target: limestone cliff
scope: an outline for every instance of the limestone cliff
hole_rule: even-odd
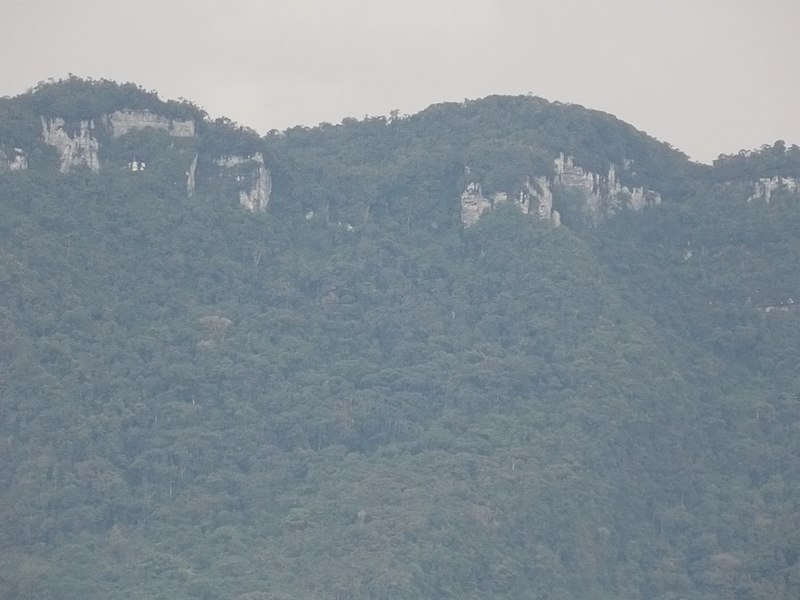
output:
[[[546,178],[539,177],[532,181],[528,179],[519,193],[513,197],[513,203],[522,213],[527,215],[532,212],[543,219],[550,220],[556,225],[560,224],[558,212],[552,209],[552,194],[546,183]],[[474,225],[485,212],[510,201],[508,192],[495,192],[488,197],[484,196],[480,183],[470,180],[461,196],[461,223],[466,227]]]
[[[646,207],[660,204],[661,198],[659,193],[639,187],[630,188],[621,184],[617,176],[615,165],[611,164],[605,176],[586,171],[574,163],[574,157],[561,154],[554,161],[554,172],[553,183],[575,193],[584,199],[582,209],[595,224],[623,209],[640,210]]]
[[[196,185],[196,174],[198,159],[198,154],[195,155],[186,173],[187,181],[187,196],[191,198],[194,194]]]
[[[113,138],[118,138],[131,131],[149,129],[169,132],[172,137],[195,137],[196,133],[195,120],[176,120],[144,110],[120,110],[108,115],[107,120],[109,129]]]
[[[475,182],[469,182],[461,196],[461,219],[462,223],[465,227],[469,227],[475,224],[484,212],[492,208],[492,202],[483,196],[480,184]]]
[[[87,167],[96,174],[101,168],[100,152],[102,148],[110,148],[113,156],[116,140],[133,131],[152,130],[166,132],[170,137],[185,138],[197,138],[197,128],[194,120],[177,120],[145,110],[119,110],[110,114],[68,125],[62,117],[41,118],[44,143],[57,149],[59,156],[59,170],[64,174],[76,167]],[[250,156],[229,155],[212,160],[206,159],[205,165],[212,163],[218,170],[220,185],[227,190],[234,189],[241,205],[253,212],[264,212],[269,202],[271,191],[271,176],[260,151]],[[198,185],[198,163],[204,161],[196,151],[188,167],[182,167],[180,173],[184,175],[187,196],[193,196]],[[8,152],[0,153],[0,172],[27,168],[26,153],[15,149],[13,154]],[[138,173],[149,169],[150,162],[135,154],[125,164],[130,171]],[[169,149],[162,149],[168,153],[179,152],[171,144]],[[181,146],[180,152],[192,151],[196,146],[190,148]],[[201,186],[209,183],[208,175],[200,181]]]
[[[800,184],[797,178],[793,177],[785,177],[775,176],[771,178],[761,178],[753,184],[753,191],[747,202],[756,200],[762,200],[768,204],[773,193],[782,190],[791,193],[798,193],[800,190]]]
[[[72,167],[85,166],[95,173],[100,171],[100,163],[98,154],[99,144],[95,134],[95,120],[82,120],[78,122],[77,126],[67,131],[64,119],[57,117],[47,119],[41,117],[44,142],[49,145],[55,147],[59,154],[60,160],[59,170],[63,173],[69,172]]]
[[[523,190],[520,193],[520,206],[527,206],[527,210],[522,211],[527,214],[532,210],[537,217],[543,220],[549,220],[556,226],[560,225],[560,213],[553,208],[553,195],[548,178],[545,176],[539,176],[532,179],[528,178],[525,183]]]
[[[661,200],[660,194],[642,187],[629,187],[621,183],[617,175],[615,165],[611,164],[606,175],[601,175],[588,171],[576,165],[573,157],[561,153],[553,160],[553,168],[550,174],[527,177],[515,197],[515,203],[523,214],[532,214],[557,226],[561,223],[561,215],[554,205],[554,197],[560,195],[576,199],[579,205],[570,207],[586,216],[590,222],[595,224],[621,210],[638,210],[659,204]],[[483,195],[480,184],[470,180],[461,196],[461,220],[465,228],[474,225],[483,213],[508,200],[508,193],[496,192],[488,198]]]
[[[270,173],[265,164],[262,153],[258,152],[251,156],[227,156],[218,158],[213,161],[215,165],[224,169],[234,182],[238,192],[240,204],[252,212],[261,212],[265,211],[270,199],[272,182]]]
[[[144,110],[120,110],[108,115],[100,115],[96,119],[82,120],[73,126],[68,126],[62,117],[41,118],[44,142],[48,145],[55,147],[60,157],[59,171],[65,173],[78,166],[86,166],[95,173],[99,172],[101,165],[99,154],[100,146],[97,134],[100,127],[114,140],[131,131],[150,129],[165,131],[172,137],[191,138],[196,136],[196,125],[194,120],[176,120]]]

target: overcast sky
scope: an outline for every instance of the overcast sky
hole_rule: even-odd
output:
[[[780,139],[800,145],[800,0],[401,0],[226,0],[0,0],[0,95],[16,95],[46,78],[76,75],[136,82],[166,98],[184,97],[203,107],[212,117],[225,116],[260,131],[387,113],[392,109],[411,114],[433,103],[498,94],[531,94],[609,112],[703,162]]]

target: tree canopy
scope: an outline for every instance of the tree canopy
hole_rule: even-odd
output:
[[[135,131],[104,150],[120,164],[135,146],[164,165],[141,176],[121,169],[0,173],[0,587],[7,598],[200,599],[627,599],[796,598],[800,589],[800,309],[799,198],[781,193],[768,204],[748,201],[752,181],[721,172],[791,175],[792,149],[771,147],[705,168],[609,115],[529,97],[494,97],[481,101],[436,105],[412,117],[355,119],[259,136],[229,121],[203,122],[198,140],[179,142],[161,132]],[[459,222],[458,202],[465,164],[491,189],[507,190],[551,163],[558,151],[571,151],[585,168],[598,171],[631,160],[626,182],[662,190],[665,202],[642,212],[623,211],[593,227],[555,227],[506,205],[489,212],[467,230]],[[189,198],[176,182],[189,156],[204,149],[214,155],[263,153],[273,174],[273,197],[266,214],[249,214],[211,185]],[[88,104],[70,99],[85,94],[93,112],[157,100],[141,88],[69,79],[35,88],[25,100],[80,119]],[[0,101],[0,142],[31,143],[19,99]],[[778,152],[784,162],[760,164]]]

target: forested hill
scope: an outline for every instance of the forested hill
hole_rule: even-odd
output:
[[[703,166],[607,114],[527,97],[501,97],[432,107],[416,115],[356,119],[264,135],[206,113],[189,102],[166,102],[134,85],[72,78],[0,100],[0,512],[0,597],[12,599],[506,599],[794,599],[800,596],[800,324],[799,149],[780,142]]]

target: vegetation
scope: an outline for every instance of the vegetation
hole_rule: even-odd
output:
[[[403,119],[370,118],[275,133],[257,141],[250,131],[224,121],[204,124],[196,148],[265,153],[274,176],[273,199],[266,214],[249,214],[232,199],[199,190],[189,199],[173,178],[189,151],[159,132],[133,132],[105,150],[120,163],[135,146],[164,164],[141,176],[118,169],[0,173],[0,587],[5,598],[204,599],[592,598],[795,599],[800,591],[800,348],[798,198],[779,194],[769,205],[748,203],[749,181],[721,181],[718,165],[706,169],[607,115],[529,98],[498,98],[437,107]],[[510,190],[566,148],[593,171],[632,158],[631,182],[673,192],[659,208],[622,213],[592,229],[556,228],[502,206],[465,231],[458,221],[458,194],[465,164],[482,177],[487,189]]]
[[[54,80],[39,83],[25,94],[14,99],[29,107],[38,115],[49,117],[61,117],[68,121],[96,118],[121,109],[150,110],[174,119],[204,118],[205,112],[189,101],[161,101],[156,91],[148,91],[133,83],[120,84],[106,79],[84,79],[71,74],[66,79]]]
[[[741,151],[736,155],[722,155],[714,162],[715,172],[720,181],[750,180],[758,178],[770,178],[776,176],[800,176],[800,147],[793,145],[788,148],[783,140],[778,140],[771,146],[766,144],[756,151]]]

